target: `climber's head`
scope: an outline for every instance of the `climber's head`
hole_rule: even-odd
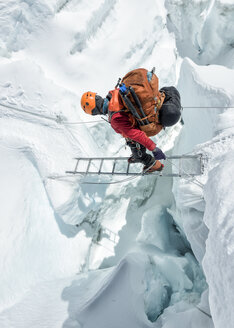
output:
[[[159,120],[160,124],[164,127],[169,127],[174,125],[179,121],[181,117],[181,113],[179,108],[174,104],[170,103],[171,104],[166,104],[166,103],[162,105],[162,107],[159,112]]]
[[[104,99],[100,96],[93,92],[89,91],[83,94],[81,98],[81,106],[82,108],[87,114],[92,115],[102,115],[102,110]]]
[[[180,95],[178,91],[175,87],[164,87],[159,91],[164,93],[165,95],[165,99],[161,108],[159,111],[159,123],[165,127],[169,127],[174,125],[180,120],[181,116],[181,110]]]

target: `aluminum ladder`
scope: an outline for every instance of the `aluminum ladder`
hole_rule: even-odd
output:
[[[164,169],[160,172],[147,173],[142,171],[142,164],[138,163],[128,163],[128,157],[78,157],[73,159],[76,161],[74,169],[70,171],[66,171],[66,174],[77,175],[99,175],[126,176],[155,175],[163,177],[183,177],[188,176],[192,177],[202,175],[204,172],[204,165],[206,158],[201,154],[194,155],[168,156],[166,160],[163,161],[165,165]],[[172,163],[172,171],[168,168]],[[169,164],[167,166],[167,159]]]

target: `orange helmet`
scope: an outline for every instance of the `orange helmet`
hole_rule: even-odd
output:
[[[83,93],[81,100],[81,106],[86,113],[92,115],[92,110],[96,107],[96,103],[95,99],[96,93],[90,91]]]

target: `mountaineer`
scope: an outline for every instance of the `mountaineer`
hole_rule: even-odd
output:
[[[125,75],[121,82],[119,80],[114,90],[110,91],[104,99],[96,93],[88,91],[83,94],[81,100],[81,106],[86,113],[92,115],[108,115],[110,124],[114,130],[125,138],[127,145],[131,148],[132,155],[128,160],[129,163],[140,163],[144,164],[143,171],[149,173],[162,170],[164,166],[160,161],[166,159],[165,153],[148,137],[158,134],[164,128],[169,127],[175,124],[180,120],[181,112],[180,95],[175,87],[164,87],[158,90],[158,78],[154,73],[154,69],[151,71],[141,68],[132,71]],[[152,151],[152,155],[146,152],[146,149]]]

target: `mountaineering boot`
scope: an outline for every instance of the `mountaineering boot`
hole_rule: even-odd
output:
[[[127,144],[131,149],[132,154],[128,159],[128,163],[141,163],[144,165],[143,172],[148,173],[150,173],[156,171],[160,171],[163,169],[164,165],[160,163],[161,162],[150,155],[151,154],[146,153],[146,148],[142,145],[132,140],[127,139]]]
[[[146,164],[143,168],[143,172],[146,173],[151,173],[157,171],[162,171],[164,166],[159,160],[157,160],[155,161],[152,157],[152,162],[147,165]]]
[[[142,145],[132,140],[128,139],[126,144],[130,147],[132,154],[128,159],[128,163],[141,163],[145,165],[147,165],[151,160],[152,156],[146,153],[146,148]]]
[[[129,164],[134,163],[141,163],[141,159],[137,158],[136,159],[133,155],[128,158],[128,162]]]

